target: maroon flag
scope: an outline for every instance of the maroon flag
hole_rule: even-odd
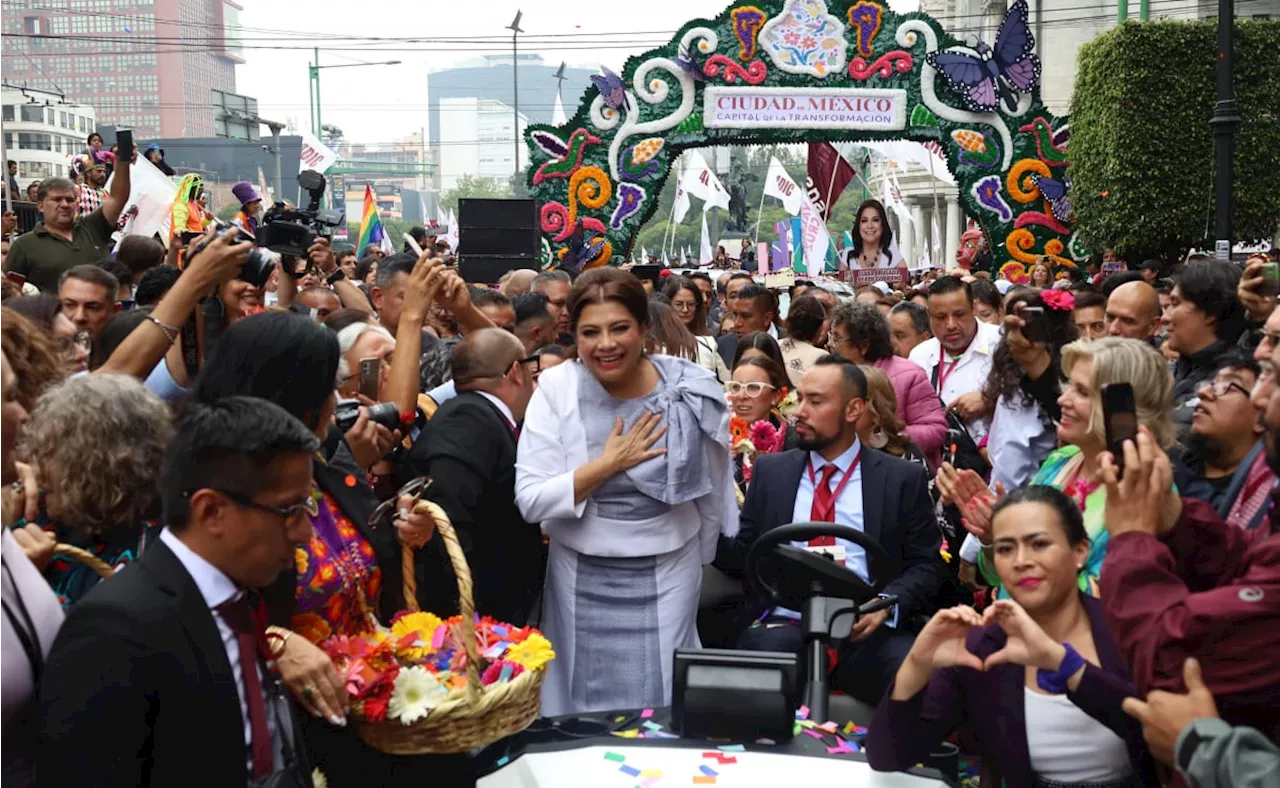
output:
[[[833,145],[827,142],[809,142],[806,189],[809,199],[820,212],[824,220],[828,220],[832,208],[854,175],[854,169],[840,154]]]

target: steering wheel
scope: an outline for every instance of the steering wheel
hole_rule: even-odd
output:
[[[753,590],[766,596],[773,605],[798,610],[803,607],[805,600],[817,594],[862,603],[875,597],[896,573],[893,562],[878,542],[853,527],[827,522],[803,522],[780,526],[761,535],[751,546],[746,561],[746,579]],[[876,582],[868,583],[847,567],[825,555],[794,546],[790,542],[805,541],[821,536],[829,536],[855,544],[865,550],[869,574]],[[777,579],[772,582],[761,570],[767,566],[774,568]]]

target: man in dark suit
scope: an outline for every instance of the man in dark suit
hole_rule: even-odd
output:
[[[524,521],[514,502],[515,469],[518,428],[533,392],[534,359],[526,359],[523,343],[509,332],[492,328],[469,332],[453,351],[451,370],[459,395],[443,404],[432,419],[430,428],[411,450],[411,462],[434,481],[424,496],[442,506],[456,530],[471,570],[477,612],[515,625],[524,625],[533,612],[544,575],[545,549],[539,528]],[[453,573],[445,563],[438,572],[426,572],[437,612],[456,612],[458,603]]]
[[[866,447],[858,440],[857,425],[866,408],[866,378],[857,366],[833,356],[824,356],[806,373],[798,387],[800,402],[795,419],[800,448],[758,458],[742,511],[740,535],[721,552],[725,569],[741,571],[746,549],[763,533],[791,522],[828,521],[859,529],[882,546],[899,572],[880,593],[898,597],[897,606],[860,618],[847,641],[839,643],[833,685],[870,705],[877,704],[915,639],[906,627],[910,616],[926,610],[943,579],[940,555],[941,534],[934,520],[923,467]],[[797,612],[775,608],[743,634],[738,645],[751,650],[798,651],[803,647]],[[865,551],[849,542],[814,539],[809,547],[823,549],[864,579],[869,579]]]
[[[261,626],[252,591],[266,586],[295,561],[295,549],[309,540],[312,500],[312,458],[319,441],[302,423],[271,402],[233,396],[213,404],[191,403],[179,420],[164,463],[162,498],[166,527],[159,540],[121,574],[99,584],[71,610],[50,651],[41,684],[43,730],[38,772],[40,786],[244,786],[291,765],[297,777],[291,785],[310,786],[310,770],[290,705],[260,658]]]
[[[740,280],[730,280],[730,293],[727,303],[735,318],[732,333],[721,335],[717,340],[718,349],[726,365],[732,367],[740,339],[750,333],[759,332],[767,333],[774,324],[778,313],[777,298],[772,292],[761,286],[749,281],[744,285],[734,288]]]

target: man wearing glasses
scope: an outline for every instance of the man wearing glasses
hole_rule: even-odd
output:
[[[296,561],[296,549],[311,537],[313,455],[319,446],[317,437],[298,420],[270,401],[231,396],[214,404],[191,402],[178,420],[164,461],[162,491],[165,528],[157,542],[125,572],[96,587],[72,608],[47,657],[41,682],[41,746],[37,760],[42,785],[169,786],[190,783],[197,763],[201,785],[256,785],[282,769],[296,768],[298,781],[279,784],[310,785],[310,772],[287,693],[282,693],[260,656],[266,615],[256,594]]]
[[[1201,386],[1184,452],[1174,464],[1175,482],[1182,495],[1207,501],[1226,522],[1254,532],[1263,519],[1269,494],[1277,479],[1267,465],[1261,436],[1264,430],[1257,411],[1248,401],[1261,373],[1258,362],[1239,353],[1225,360],[1212,379]]]
[[[534,377],[539,369],[539,357],[526,355],[524,346],[515,335],[498,327],[469,332],[453,350],[450,367],[458,395],[440,406],[423,435],[410,450],[409,459],[415,475],[430,476],[434,481],[422,496],[440,505],[449,517],[466,552],[473,579],[476,609],[482,614],[520,626],[525,624],[534,610],[544,577],[545,551],[540,530],[524,520],[516,506],[514,492],[519,428],[534,390]],[[435,570],[426,572],[426,587],[418,586],[424,606],[444,616],[458,611],[457,588],[440,539],[427,545]]]

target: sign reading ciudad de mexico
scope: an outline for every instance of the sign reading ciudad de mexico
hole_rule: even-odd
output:
[[[703,120],[705,128],[797,128],[830,129],[898,130],[905,128],[907,99],[905,90],[862,88],[816,88],[764,87],[742,88],[707,86],[704,90],[704,107]]]

